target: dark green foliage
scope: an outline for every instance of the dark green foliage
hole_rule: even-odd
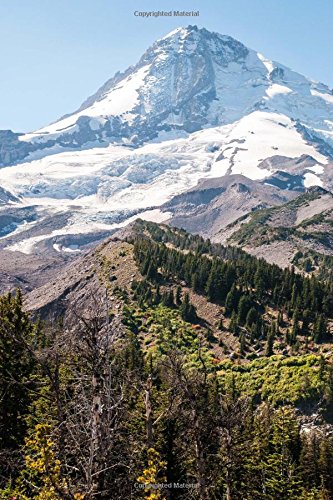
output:
[[[266,356],[272,356],[273,354],[273,346],[276,334],[276,325],[274,322],[270,327],[267,335],[266,352],[265,351]]]
[[[244,332],[242,332],[239,338],[240,344],[240,353],[243,357],[245,355],[246,349],[246,340]]]
[[[181,306],[180,305],[182,301],[182,290],[181,286],[178,285],[176,291],[175,298],[175,302],[177,306]]]
[[[238,316],[238,324],[250,326],[253,337],[260,338],[265,332],[265,322],[255,317],[268,306],[274,309],[287,311],[289,318],[293,317],[287,342],[295,346],[298,336],[304,331],[309,331],[310,326],[318,315],[322,318],[315,328],[314,338],[316,342],[321,342],[326,336],[326,330],[323,325],[327,319],[333,317],[333,290],[331,282],[321,282],[313,276],[309,278],[296,273],[294,268],[281,270],[278,266],[269,264],[261,259],[257,259],[236,248],[225,247],[205,241],[201,237],[189,235],[183,231],[157,227],[152,223],[141,223],[149,231],[151,238],[137,238],[134,242],[134,255],[143,274],[148,273],[147,262],[152,263],[158,275],[155,272],[155,280],[161,278],[183,281],[196,292],[207,296],[208,300],[225,305],[225,315],[230,317],[234,311]],[[281,314],[278,323],[282,324]],[[170,245],[178,246],[177,250]],[[152,276],[150,272],[150,280],[154,280]],[[183,252],[178,248],[187,250]]]
[[[238,307],[238,320],[239,324],[244,325],[246,321],[247,317],[248,314],[252,306],[252,302],[248,296],[246,295],[242,295],[239,302]]]
[[[21,345],[9,350],[10,342],[2,345],[2,366],[16,368],[15,377],[25,382],[17,387],[17,407],[27,421],[48,422],[51,442],[59,476],[50,475],[55,466],[51,461],[53,454],[48,455],[47,467],[36,476],[28,462],[24,464],[27,448],[22,446],[24,437],[34,435],[25,427],[14,427],[10,419],[5,420],[4,439],[15,436],[9,451],[17,450],[18,457],[8,476],[0,467],[0,498],[19,498],[28,491],[26,498],[34,498],[44,484],[55,484],[58,490],[53,498],[69,498],[68,491],[90,495],[86,477],[81,471],[82,457],[90,443],[96,424],[91,418],[95,399],[86,399],[91,387],[91,370],[99,367],[105,356],[113,355],[103,367],[101,380],[107,377],[110,369],[111,376],[97,395],[104,401],[99,415],[103,423],[106,408],[112,408],[112,421],[106,420],[106,432],[102,448],[96,448],[95,453],[102,453],[99,476],[103,480],[95,483],[96,497],[115,499],[137,497],[133,485],[146,467],[148,447],[156,449],[164,463],[167,483],[196,483],[193,499],[208,498],[262,499],[332,498],[333,492],[333,441],[329,432],[312,430],[308,433],[301,433],[297,413],[293,405],[325,397],[328,405],[333,401],[332,393],[324,393],[325,388],[333,385],[333,369],[323,356],[307,356],[285,359],[281,356],[273,356],[241,364],[225,361],[216,368],[201,345],[196,328],[181,320],[177,309],[159,305],[138,309],[137,302],[125,304],[123,311],[123,323],[128,333],[107,352],[83,350],[79,335],[73,349],[63,350],[67,344],[54,345],[48,366],[50,370],[55,359],[59,360],[60,391],[45,391],[45,381],[31,385],[36,370],[34,357],[41,357],[48,342],[22,310],[21,297],[5,297],[0,300],[2,333],[7,332],[9,339],[21,338]],[[142,294],[153,298],[156,291],[147,282],[132,284],[133,293],[140,299]],[[148,334],[156,331],[155,349],[144,352],[139,339],[143,331]],[[240,354],[247,357],[246,328],[239,328]],[[84,437],[83,446],[79,454],[71,443],[72,434]],[[193,315],[189,294],[185,293],[180,309]],[[254,328],[260,322],[260,316],[249,309],[248,320]],[[170,498],[185,499],[183,490],[171,489]],[[31,405],[33,392],[43,410],[36,413]],[[277,333],[274,321],[267,334],[267,343]],[[1,419],[9,407],[3,398],[0,402]],[[53,409],[61,407],[61,420],[54,419]],[[0,458],[8,450],[2,437]],[[118,397],[116,406],[107,402],[116,393]],[[149,444],[147,434],[148,423],[152,426]],[[171,299],[170,290],[165,295],[166,301]],[[6,483],[10,476],[12,487]],[[21,478],[29,478],[29,484]]]
[[[313,337],[315,342],[320,343],[324,340],[327,335],[327,323],[325,319],[324,315],[321,314],[317,316],[314,326],[313,335]]]
[[[246,325],[250,327],[255,323],[256,323],[258,316],[257,310],[253,307],[251,307],[248,312],[246,318]]]
[[[0,398],[1,402],[0,409],[0,449],[7,448],[15,448],[22,443],[26,426],[25,417],[28,412],[31,401],[31,394],[30,389],[34,388],[33,375],[36,364],[29,347],[32,342],[38,343],[38,329],[30,320],[28,314],[23,311],[21,294],[18,290],[16,295],[9,294],[0,298]]]
[[[194,323],[198,321],[198,319],[194,305],[190,302],[189,294],[185,293],[183,301],[180,307],[180,311],[182,319],[187,322]]]
[[[164,306],[168,307],[172,307],[175,305],[174,302],[174,295],[172,290],[166,290],[163,294],[162,296],[162,300],[161,301]]]
[[[303,312],[302,319],[303,317],[302,328],[302,332],[304,335],[308,335],[309,333],[309,328],[311,320],[311,314],[309,310],[307,309]]]
[[[145,229],[134,243],[134,255],[145,279],[132,282],[131,290],[112,289],[121,304],[113,324],[103,310],[81,331],[61,329],[49,335],[40,332],[23,311],[20,294],[0,298],[0,391],[8,397],[0,397],[0,498],[46,498],[44,491],[64,500],[76,498],[140,498],[147,492],[137,490],[138,479],[150,466],[146,457],[155,455],[161,472],[152,474],[167,483],[196,484],[195,488],[175,488],[162,492],[168,498],[270,500],[321,500],[333,498],[333,441],[330,426],[316,427],[319,413],[323,422],[330,419],[333,400],[333,376],[332,357],[326,346],[315,346],[319,354],[296,353],[305,335],[319,343],[329,340],[329,321],[332,316],[332,282],[320,282],[315,278],[303,278],[292,269],[282,270],[235,249],[213,244],[183,231],[142,222]],[[24,438],[34,436],[34,425],[47,422],[49,428],[51,455],[57,462],[39,465],[43,470],[34,475],[30,461],[24,463],[27,453]],[[317,416],[308,432],[300,432],[300,417],[305,407],[308,418],[313,410]],[[213,310],[211,325],[198,318],[193,303]],[[286,348],[280,329],[287,329],[292,349]],[[48,484],[48,490],[41,491],[41,484]],[[52,466],[58,473],[50,477]],[[228,358],[232,348],[236,353]]]
[[[225,306],[225,313],[228,317],[229,316],[233,313],[232,312],[237,310],[239,298],[239,294],[235,285],[234,283],[231,288],[226,297]]]

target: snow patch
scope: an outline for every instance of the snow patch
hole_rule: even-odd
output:
[[[323,165],[320,165],[318,164],[311,167],[308,167],[308,170],[310,170],[316,174],[322,174],[324,171],[324,169]]]
[[[292,92],[293,91],[289,88],[285,86],[278,84],[272,84],[266,91],[267,96],[270,98],[272,98],[280,94],[287,94]]]
[[[311,89],[311,94],[314,96],[319,97],[328,103],[333,104],[333,95],[331,94],[326,93],[322,93],[314,89]]]
[[[58,252],[72,253],[76,253],[81,251],[78,246],[79,245],[70,245],[67,247],[63,246],[59,244],[55,243],[54,245],[53,243],[53,248]]]
[[[304,176],[304,186],[307,188],[313,186],[318,186],[322,187],[323,185],[323,183],[320,178],[316,175],[312,173],[308,173],[308,171]]]
[[[273,62],[265,57],[263,54],[259,53],[257,53],[258,58],[259,58],[267,69],[270,74],[273,71],[274,67]]]

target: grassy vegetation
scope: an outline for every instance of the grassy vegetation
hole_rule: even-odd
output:
[[[225,361],[221,363],[222,369],[219,368],[218,375],[227,382],[232,377],[236,389],[239,393],[246,394],[258,400],[266,400],[275,405],[280,404],[298,404],[310,401],[318,401],[330,388],[328,382],[330,377],[328,368],[323,369],[324,359],[318,355],[311,354],[307,355],[286,357],[277,355],[267,358],[257,359],[249,363],[243,364],[236,364],[230,361]]]

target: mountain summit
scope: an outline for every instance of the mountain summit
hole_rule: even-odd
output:
[[[304,127],[316,127],[333,146],[332,132],[326,120],[333,120],[332,104],[333,100],[332,90],[325,85],[313,82],[282,65],[266,59],[260,54],[250,49],[231,37],[218,34],[196,26],[178,28],[154,43],[144,54],[136,65],[130,67],[123,73],[118,73],[108,81],[76,111],[51,125],[26,136],[21,139],[51,145],[55,141],[67,146],[78,147],[89,141],[125,141],[135,146],[155,138],[162,132],[180,131],[190,133],[204,128],[231,123],[256,110],[266,110],[285,113],[291,120],[300,121]]]
[[[2,187],[11,197],[0,230],[0,248],[30,252],[47,248],[57,252],[78,252],[85,244],[103,238],[116,228],[138,216],[160,221],[167,220],[173,215],[164,209],[172,198],[196,186],[199,180],[210,178],[224,178],[218,185],[229,193],[228,184],[232,176],[239,175],[260,183],[241,195],[247,198],[246,206],[254,208],[272,199],[267,184],[284,190],[300,192],[314,184],[333,190],[332,162],[333,156],[333,92],[328,86],[311,80],[247,47],[233,38],[193,26],[177,29],[155,42],[143,55],[137,64],[111,78],[75,112],[42,129],[23,135],[0,130],[0,162]],[[282,192],[274,198],[277,204],[286,197]],[[256,203],[248,199],[255,191]],[[183,216],[182,207],[177,207],[177,213]],[[218,208],[223,205],[222,200],[216,200]],[[233,217],[238,217],[239,202]]]

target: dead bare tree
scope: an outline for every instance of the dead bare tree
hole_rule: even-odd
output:
[[[124,397],[123,382],[119,376],[117,364],[116,347],[121,331],[120,321],[116,318],[110,319],[110,313],[107,301],[101,302],[97,296],[90,296],[90,306],[86,307],[84,313],[77,311],[74,306],[71,312],[76,318],[76,326],[69,331],[65,329],[57,340],[56,351],[62,353],[62,371],[67,383],[58,386],[56,399],[60,401],[62,417],[58,432],[62,450],[63,466],[66,470],[68,477],[75,477],[76,490],[78,484],[87,499],[110,498],[109,484],[111,471],[120,465],[120,460],[114,451],[114,445],[119,425]]]

